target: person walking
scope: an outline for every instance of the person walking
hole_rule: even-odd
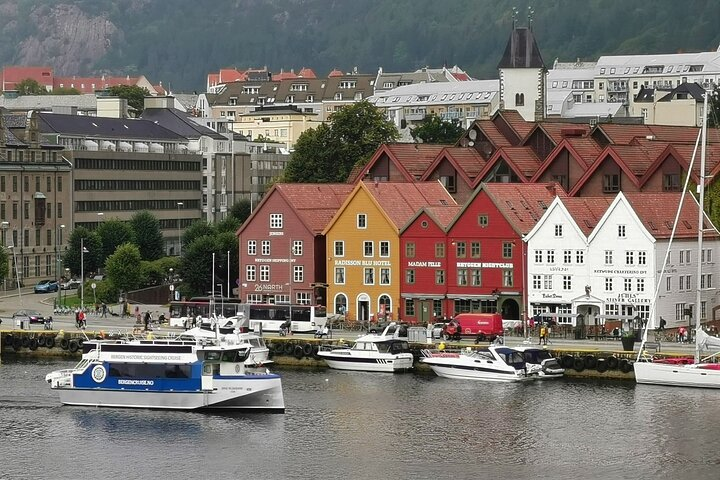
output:
[[[101,308],[101,317],[103,318],[107,318],[107,310],[108,310],[107,306],[105,302],[103,302]]]
[[[538,345],[542,344],[547,345],[547,327],[543,324],[540,328],[539,341]]]

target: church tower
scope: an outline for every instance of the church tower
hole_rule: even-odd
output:
[[[532,31],[532,10],[528,16],[529,27],[516,27],[516,11],[513,16],[513,28],[503,56],[498,66],[500,83],[500,109],[517,110],[526,121],[539,121],[544,118],[546,98],[546,69]]]

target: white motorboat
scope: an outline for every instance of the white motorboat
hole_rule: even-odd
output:
[[[74,368],[55,371],[45,376],[52,389],[58,391],[61,403],[69,405],[163,409],[222,409],[283,412],[285,407],[280,376],[267,372],[247,373],[244,363],[250,353],[250,348],[245,344],[231,344],[222,339],[196,338],[191,341],[177,339],[149,340],[89,340],[84,343],[82,359]]]
[[[230,328],[218,328],[211,330],[212,327],[203,325],[202,327],[196,327],[185,331],[177,337],[181,339],[186,338],[215,338],[221,336],[228,344],[245,345],[250,346],[250,352],[244,366],[255,367],[273,363],[269,358],[269,351],[262,336],[250,332],[240,333],[237,328]]]
[[[540,366],[526,364],[523,353],[513,348],[501,346],[490,346],[485,349],[477,350],[468,349],[463,351],[456,352],[434,351],[424,350],[420,361],[426,364],[440,377],[498,382],[514,382],[534,379],[539,377]]]
[[[332,369],[378,372],[393,372],[404,371],[412,368],[414,359],[409,347],[407,339],[400,336],[401,328],[393,322],[385,328],[382,334],[369,334],[358,337],[351,348],[335,348],[329,349],[323,348],[317,353]]]
[[[558,361],[547,349],[538,348],[534,346],[520,345],[518,346],[512,347],[521,352],[527,365],[535,365],[539,366],[538,375],[540,379],[546,379],[564,377],[565,370]]]

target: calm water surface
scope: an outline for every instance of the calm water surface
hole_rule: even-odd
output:
[[[509,385],[457,381],[416,374],[392,375],[330,371],[282,370],[287,411],[284,415],[199,413],[63,407],[44,381],[46,372],[74,364],[55,360],[35,362],[5,362],[0,367],[0,479],[54,479],[111,478],[134,479],[167,478],[179,479],[228,478],[270,479],[349,478],[368,479],[499,478],[657,479],[661,478],[720,479],[719,428],[720,392],[635,385],[629,382],[554,381]]]

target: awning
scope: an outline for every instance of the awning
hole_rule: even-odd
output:
[[[441,300],[446,299],[444,295],[421,294],[414,294],[406,293],[401,295],[402,298],[410,299],[427,300]]]
[[[457,299],[478,300],[497,300],[497,295],[472,295],[454,294],[447,295],[447,299]]]

